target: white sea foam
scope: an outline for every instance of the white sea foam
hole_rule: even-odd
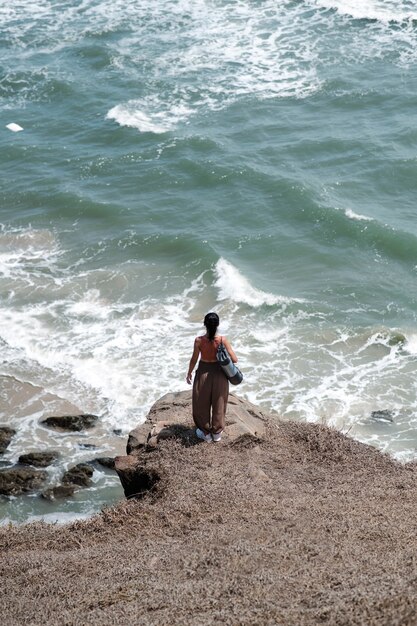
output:
[[[277,3],[268,2],[255,10],[249,2],[218,5],[202,1],[194,4],[162,2],[148,14],[149,24],[158,23],[158,30],[151,28],[141,36],[141,46],[138,48],[137,35],[126,38],[114,51],[113,62],[118,69],[134,76],[149,54],[147,63],[158,82],[158,91],[142,98],[135,98],[115,106],[108,112],[107,117],[116,120],[119,124],[136,127],[143,132],[165,132],[186,121],[199,111],[221,109],[246,96],[255,96],[259,98],[284,97],[305,97],[321,87],[317,78],[314,47],[306,43],[304,35],[291,27],[301,18],[298,12],[294,15],[289,2]],[[165,76],[165,84],[161,85],[160,76]],[[149,7],[142,7],[146,14]]]
[[[375,20],[387,23],[392,22],[401,22],[417,20],[417,8],[408,0],[317,0],[313,3],[324,8],[337,10],[340,14],[349,16],[358,19],[362,19]]]
[[[340,426],[355,424],[375,409],[375,397],[383,407],[393,407],[392,388],[397,385],[395,401],[413,407],[415,383],[411,365],[416,351],[414,335],[409,334],[405,347],[402,342],[392,342],[390,331],[378,330],[362,336],[346,329],[326,335],[317,332],[317,319],[325,320],[317,305],[256,289],[238,268],[222,257],[215,265],[212,284],[207,284],[210,273],[206,272],[174,295],[142,298],[139,302],[119,301],[104,294],[99,285],[106,284],[102,275],[98,284],[96,271],[77,273],[75,266],[69,275],[63,275],[57,262],[61,257],[49,259],[48,272],[38,272],[36,266],[14,256],[9,258],[10,267],[3,268],[3,277],[15,286],[15,293],[0,309],[3,367],[2,372],[43,387],[88,411],[99,412],[108,428],[120,427],[126,431],[145,416],[148,407],[165,391],[184,388],[183,376],[190,354],[193,335],[201,331],[201,318],[210,307],[217,310],[242,362],[246,380],[241,391],[251,398],[289,416],[315,421],[322,419]],[[33,259],[60,247],[46,234],[19,232],[22,257],[26,257],[30,248]],[[43,300],[38,303],[23,302],[19,294],[22,283],[34,281]],[[164,348],[170,345],[170,359],[163,358]],[[3,233],[10,247],[14,233]],[[121,276],[131,266],[117,269]],[[79,288],[96,282],[97,287]],[[35,413],[31,419],[37,421],[41,414]]]
[[[345,212],[346,217],[353,220],[360,221],[373,221],[373,219],[364,215],[356,213],[352,210],[350,209],[346,209]]]
[[[348,342],[341,343],[337,348],[324,345],[317,347],[317,357],[320,362],[320,375],[303,388],[302,379],[297,392],[285,408],[285,414],[292,418],[302,414],[306,420],[314,422],[320,421],[346,431],[363,441],[395,453],[404,449],[405,442],[396,449],[393,444],[395,433],[401,438],[402,423],[398,418],[390,427],[390,432],[382,430],[375,434],[375,424],[372,420],[372,412],[380,409],[391,411],[399,415],[402,411],[413,412],[415,405],[414,395],[416,387],[412,374],[410,360],[404,357],[400,344],[390,346],[387,335],[387,341],[381,340],[381,332],[361,339],[354,333]],[[399,368],[403,373],[403,383],[397,387],[393,395],[393,382],[397,377]],[[307,348],[305,358],[310,361],[310,348]],[[409,416],[404,415],[405,423],[409,423]]]
[[[42,515],[32,515],[27,521],[27,523],[41,522],[55,524],[66,524],[72,522],[76,520],[88,519],[93,515],[94,511],[93,510],[89,513],[87,513],[73,512],[75,513],[59,511],[52,513],[46,513]],[[6,517],[0,520],[0,526],[7,526],[16,523],[14,518]]]
[[[165,392],[186,389],[185,376],[195,335],[203,332],[202,319],[207,310],[217,310],[221,319],[221,333],[226,332],[239,357],[245,378],[238,392],[253,401],[293,419],[325,422],[349,431],[352,435],[406,459],[413,457],[413,416],[417,414],[417,383],[415,373],[416,335],[406,332],[407,341],[394,341],[393,330],[378,328],[360,332],[353,328],[335,328],[330,314],[322,310],[320,303],[295,300],[254,287],[241,270],[223,257],[199,276],[147,295],[135,299],[125,287],[119,292],[109,287],[106,277],[114,284],[129,284],[129,276],[152,270],[134,261],[108,268],[82,269],[76,264],[64,270],[66,254],[56,236],[48,231],[2,229],[0,233],[0,250],[4,255],[0,280],[0,289],[7,285],[9,298],[0,302],[0,342],[2,349],[1,376],[14,377],[13,406],[19,406],[19,433],[5,455],[6,461],[15,462],[27,444],[40,447],[53,444],[62,454],[60,465],[91,458],[91,452],[78,445],[88,441],[112,455],[124,441],[111,434],[115,427],[125,433],[144,418],[152,403]],[[100,426],[91,433],[60,435],[49,434],[38,423],[46,413],[70,404],[85,412],[100,414]],[[395,410],[395,423],[371,423],[372,410]],[[6,397],[1,419],[6,423],[15,418],[7,413],[9,405]],[[29,284],[33,290],[27,297]]]
[[[171,378],[171,368],[176,359],[184,359],[184,348],[170,361],[159,362],[160,349],[159,340],[171,334],[171,328],[184,328],[188,309],[193,306],[195,291],[202,287],[199,281],[187,286],[185,291],[162,301],[146,297],[139,302],[116,302],[103,295],[99,288],[80,289],[80,285],[88,284],[88,273],[64,273],[57,264],[57,257],[52,254],[56,249],[46,234],[33,231],[8,231],[0,235],[0,252],[4,243],[0,279],[0,287],[8,286],[10,297],[0,308],[0,334],[4,345],[2,374],[16,375],[21,379],[46,388],[88,411],[102,413],[110,425],[128,428],[143,417],[151,402],[156,398],[161,382],[160,376],[168,382]],[[41,258],[47,271],[40,271],[36,262]],[[34,302],[28,296],[28,284],[36,297]],[[178,388],[183,377],[178,377],[172,386]],[[158,377],[147,375],[152,371],[159,371]],[[12,250],[14,241],[18,243],[17,249]],[[184,362],[179,370],[186,368]],[[105,277],[100,279],[105,285]]]
[[[15,279],[21,279],[29,284],[33,284],[35,277],[46,270],[51,264],[55,265],[61,253],[59,246],[53,233],[48,230],[19,229],[7,230],[4,226],[0,224],[0,277]]]
[[[304,98],[319,90],[326,79],[326,69],[336,62],[334,46],[343,51],[343,58],[349,61],[366,61],[386,55],[403,65],[409,65],[415,61],[417,53],[417,35],[411,20],[417,18],[417,11],[405,1],[315,0],[298,3],[287,0],[278,3],[272,0],[254,4],[249,0],[230,3],[214,3],[207,0],[150,3],[146,0],[129,3],[119,0],[110,0],[56,3],[22,0],[0,8],[0,25],[10,44],[10,61],[24,49],[25,58],[35,57],[29,72],[10,77],[11,82],[18,81],[19,89],[14,98],[4,100],[3,108],[11,108],[39,98],[39,83],[47,85],[49,80],[57,75],[57,69],[46,70],[44,61],[39,65],[39,51],[53,55],[57,50],[74,45],[80,46],[94,36],[99,46],[100,35],[113,32],[112,41],[105,44],[115,72],[130,85],[128,98],[115,103],[104,115],[121,125],[136,128],[142,132],[164,133],[184,124],[196,115],[223,108],[247,98]],[[356,31],[337,29],[334,15],[377,20],[377,26],[371,23]],[[400,31],[389,28],[392,19],[402,24]],[[337,11],[333,16],[326,8]]]
[[[253,307],[259,307],[263,305],[267,305],[271,306],[279,304],[287,304],[291,302],[291,299],[284,296],[276,295],[257,289],[251,285],[247,279],[238,269],[225,259],[221,258],[216,264],[215,270],[216,278],[216,285],[219,290],[219,299],[224,300],[228,299],[234,302],[247,304]]]
[[[186,122],[193,112],[193,110],[181,104],[171,103],[161,103],[157,97],[153,96],[139,100],[132,100],[123,105],[118,105],[114,107],[107,113],[106,118],[115,120],[119,125],[124,126],[137,128],[140,132],[151,132],[157,134],[161,134],[169,131],[176,127],[179,122]]]
[[[411,354],[415,356],[417,356],[417,333],[410,333],[407,337],[405,345],[405,349]]]

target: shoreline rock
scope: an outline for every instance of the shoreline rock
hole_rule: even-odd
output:
[[[57,500],[69,498],[69,497],[73,496],[76,490],[76,486],[72,484],[61,484],[49,488],[40,494],[42,498],[43,498],[52,502]]]
[[[40,494],[41,497],[52,502],[58,500],[66,499],[73,496],[76,491],[81,487],[91,487],[94,470],[90,463],[80,463],[67,470],[63,475],[60,484],[49,487]]]
[[[92,483],[91,477],[93,476],[94,470],[89,463],[80,463],[67,470],[64,474],[62,478],[62,484],[71,484],[83,487],[89,487]]]
[[[0,470],[0,494],[7,496],[14,496],[37,491],[41,488],[49,476],[46,471],[23,466],[14,466],[14,467]]]
[[[41,420],[41,424],[49,428],[65,431],[77,432],[94,427],[98,420],[98,416],[91,414],[82,414],[78,415],[52,416],[45,419]]]
[[[171,438],[195,440],[195,427],[192,420],[192,391],[183,391],[175,393],[169,393],[160,398],[151,408],[144,423],[138,426],[129,433],[126,451],[128,455],[144,448],[148,449],[153,448],[162,440]],[[265,427],[268,418],[267,414],[251,403],[231,393],[229,397],[226,418],[226,428],[222,438],[225,441],[230,442],[244,435],[256,437],[262,437],[265,433]]]
[[[13,437],[16,433],[17,432],[13,429],[9,427],[5,426],[0,426],[0,454],[3,454],[9,445]]]
[[[115,458],[113,457],[100,457],[93,459],[87,463],[93,465],[99,465],[104,468],[114,470],[115,468]]]
[[[19,464],[24,465],[28,465],[41,468],[50,466],[54,461],[58,459],[60,455],[57,451],[36,451],[21,455],[18,460]]]
[[[192,391],[183,391],[175,393],[168,393],[158,400],[151,408],[145,422],[134,429],[129,433],[127,445],[127,456],[117,456],[114,461],[114,467],[117,472],[127,498],[140,497],[160,487],[160,483],[163,479],[163,472],[151,467],[152,460],[148,453],[156,450],[160,442],[171,439],[175,439],[187,447],[203,443],[195,436],[195,427],[192,420]],[[230,445],[242,439],[247,441],[258,442],[264,437],[268,419],[267,414],[251,403],[233,394],[229,394],[229,398],[226,417],[226,427],[220,443],[209,445]]]

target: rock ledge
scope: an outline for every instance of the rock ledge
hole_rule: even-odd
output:
[[[195,427],[192,420],[192,391],[187,391],[173,393],[168,393],[158,400],[151,408],[145,422],[130,432],[127,444],[127,456],[120,456],[115,458],[115,467],[125,492],[126,497],[140,496],[156,488],[162,477],[154,468],[150,468],[149,453],[157,449],[159,442],[168,439],[178,439],[187,447],[202,443],[195,435]],[[248,401],[240,398],[234,394],[230,394],[228,403],[226,419],[226,428],[220,444],[210,444],[215,445],[233,444],[243,438],[255,442],[264,437],[268,420],[268,416],[257,407]]]

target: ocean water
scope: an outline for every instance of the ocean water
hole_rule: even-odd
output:
[[[3,468],[14,464],[23,452],[52,448],[60,451],[60,460],[48,470],[57,483],[64,469],[78,462],[123,453],[128,431],[144,419],[152,403],[165,393],[187,388],[185,377],[195,335],[203,332],[202,319],[209,309],[221,316],[221,332],[227,334],[237,353],[246,379],[237,392],[285,418],[329,424],[404,461],[417,458],[417,320],[416,316],[417,240],[416,202],[417,194],[417,6],[409,0],[193,0],[131,0],[37,0],[16,0],[0,4],[0,346],[0,425],[11,425],[18,432],[0,462]],[[116,476],[105,469],[94,473],[94,485],[64,503],[47,503],[35,495],[0,501],[1,523],[40,519],[64,521],[89,515],[124,496]],[[48,415],[77,411],[99,414],[99,427],[83,433],[57,434],[39,424]],[[24,130],[9,130],[12,122]]]

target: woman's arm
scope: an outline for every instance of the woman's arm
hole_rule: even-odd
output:
[[[194,348],[192,356],[190,360],[189,367],[187,375],[186,380],[188,384],[191,384],[192,380],[192,374],[195,366],[198,360],[200,349],[200,341],[198,337],[197,337],[194,342]]]
[[[238,361],[238,359],[231,346],[228,340],[224,337],[223,338],[223,343],[225,346],[230,356],[233,363],[237,363]]]

